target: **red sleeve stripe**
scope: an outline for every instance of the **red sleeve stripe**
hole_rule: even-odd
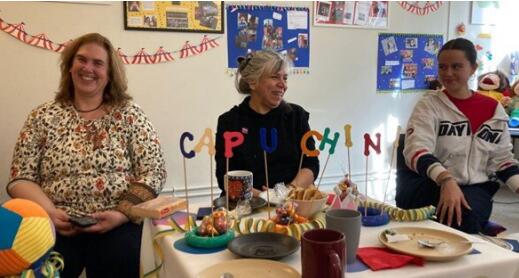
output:
[[[411,160],[411,164],[414,170],[416,171],[416,163],[418,159],[418,158],[427,153],[427,150],[425,149],[420,149],[422,150],[418,150],[414,155]]]
[[[508,161],[509,162],[502,163],[504,164],[500,165],[498,169],[503,169],[507,168],[512,165],[513,165],[513,163]]]

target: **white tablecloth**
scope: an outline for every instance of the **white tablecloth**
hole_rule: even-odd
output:
[[[423,267],[409,265],[398,269],[374,271],[368,269],[360,272],[346,273],[348,278],[363,277],[436,277],[440,278],[449,277],[492,277],[501,278],[514,277],[519,278],[519,254],[486,242],[474,243],[472,247],[481,253],[477,254],[470,254],[453,261],[445,262],[431,262],[427,261]],[[226,249],[215,253],[202,255],[185,253],[176,249],[172,246],[176,240],[183,238],[183,234],[177,233],[158,240],[164,255],[164,264],[160,272],[160,277],[191,278],[204,269],[215,264],[225,261],[240,258]],[[427,220],[418,222],[391,222],[387,225],[379,227],[362,227],[359,247],[377,246],[382,247],[378,240],[378,236],[381,231],[388,228],[403,226],[425,227],[439,229],[459,234],[470,240],[482,241],[472,236],[458,231],[432,221]],[[171,227],[167,226],[153,225],[151,220],[146,219],[144,226],[142,242],[141,259],[145,273],[154,268],[153,260],[159,261],[152,249],[152,237],[156,233]],[[293,254],[279,261],[289,265],[301,273],[301,255],[300,250]]]

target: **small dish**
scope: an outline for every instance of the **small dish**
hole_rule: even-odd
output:
[[[235,254],[246,258],[269,259],[277,260],[289,255],[290,255],[298,250],[300,245],[298,240],[290,236],[278,233],[260,232],[258,233],[253,233],[240,236],[235,238],[228,243],[228,249]]]
[[[366,216],[364,211],[364,207],[359,207],[358,210],[360,212],[362,217],[361,220],[363,226],[379,226],[386,225],[390,220],[388,213],[384,211],[381,213],[380,209],[372,208],[368,207]]]
[[[287,200],[288,202],[292,202],[296,204],[296,213],[308,219],[310,219],[317,213],[326,209],[326,202],[328,198],[328,194],[324,193],[322,194],[324,197],[320,199],[306,200]]]
[[[192,247],[201,248],[216,248],[221,247],[226,245],[233,239],[235,234],[234,230],[230,229],[224,234],[216,236],[210,237],[212,236],[201,236],[197,234],[198,226],[192,230],[185,233],[185,239],[187,244]]]

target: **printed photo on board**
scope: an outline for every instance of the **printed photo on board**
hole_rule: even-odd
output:
[[[401,50],[400,53],[401,59],[402,57],[403,62],[412,62],[413,56],[413,50]]]
[[[405,47],[408,48],[417,48],[418,46],[418,38],[406,38],[405,41]]]
[[[381,42],[384,52],[384,53],[386,56],[398,51],[398,50],[395,39],[394,37],[390,37],[383,39]]]

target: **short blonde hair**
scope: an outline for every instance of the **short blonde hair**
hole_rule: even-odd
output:
[[[235,80],[235,86],[239,93],[244,94],[250,94],[251,92],[250,84],[257,83],[259,82],[260,78],[266,74],[270,75],[278,72],[282,69],[289,70],[289,65],[287,61],[283,56],[276,52],[271,50],[262,50],[253,53],[249,53],[246,57],[242,57],[238,58],[238,69]]]
[[[74,86],[70,72],[75,56],[80,47],[85,44],[92,43],[102,46],[107,51],[109,62],[108,75],[109,79],[103,93],[103,101],[108,104],[113,105],[123,105],[133,98],[127,94],[127,80],[124,68],[124,65],[121,59],[111,43],[107,38],[97,33],[88,33],[68,43],[61,55],[61,60],[60,67],[61,75],[59,89],[56,95],[55,100],[60,103],[65,104],[73,101],[74,97]]]

